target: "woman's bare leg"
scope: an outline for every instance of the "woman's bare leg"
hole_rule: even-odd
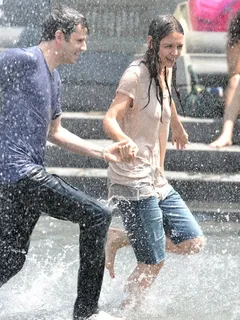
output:
[[[126,285],[124,290],[126,294],[126,297],[121,304],[121,307],[124,308],[129,305],[137,304],[143,293],[145,289],[149,288],[156,278],[164,262],[163,261],[158,264],[152,265],[142,264],[138,264],[133,271],[129,277]],[[114,267],[114,263],[117,250],[123,247],[131,245],[130,244],[128,237],[125,231],[120,229],[114,228],[110,228],[108,234],[106,249],[106,267],[108,270],[111,277],[114,278],[115,276]]]
[[[138,264],[133,271],[129,277],[126,285],[124,291],[126,295],[126,297],[122,302],[121,304],[121,308],[124,308],[131,304],[131,308],[137,307],[139,304],[140,299],[142,299],[142,296],[145,290],[150,287],[155,280],[158,275],[160,270],[164,263],[164,261],[161,261],[160,263],[152,265],[142,264]]]
[[[177,254],[185,255],[189,255],[199,253],[202,249],[204,246],[206,241],[204,237],[202,236],[196,238],[184,241],[176,245],[169,239],[171,238],[166,237],[166,251]]]
[[[115,277],[114,266],[115,258],[117,250],[123,247],[131,245],[130,244],[128,237],[125,231],[120,229],[114,228],[110,228],[108,234],[106,249],[106,267],[108,270],[111,277],[113,278]],[[177,245],[172,242],[167,236],[166,238],[166,251],[177,254],[183,254],[188,255],[197,253],[201,251],[205,244],[205,238],[203,236],[188,240],[182,242]]]
[[[115,276],[114,266],[115,258],[117,250],[125,246],[129,246],[130,244],[128,237],[125,231],[120,229],[114,228],[110,228],[108,232],[107,242],[106,247],[106,261],[105,265],[108,270],[111,277],[114,278]]]

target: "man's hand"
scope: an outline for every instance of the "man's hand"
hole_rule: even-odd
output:
[[[123,161],[126,162],[130,162],[135,158],[138,151],[138,148],[136,144],[131,140],[125,140],[118,142],[114,143],[110,146],[105,148],[104,151],[104,157],[106,161],[111,162],[119,162]]]

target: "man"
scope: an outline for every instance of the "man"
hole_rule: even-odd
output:
[[[55,68],[62,64],[72,64],[76,62],[80,53],[86,50],[86,39],[88,31],[88,26],[85,18],[75,10],[66,7],[60,6],[51,13],[44,22],[41,43],[37,46],[25,49],[14,48],[0,54],[0,85],[2,97],[2,106],[0,110],[0,279],[0,287],[23,268],[31,234],[42,212],[44,212],[53,217],[78,223],[80,227],[80,267],[78,277],[77,297],[74,307],[73,318],[78,320],[93,319],[118,319],[98,310],[98,302],[102,284],[105,258],[104,252],[105,240],[111,217],[110,211],[101,204],[67,183],[57,176],[48,174],[43,165],[44,151],[47,140],[73,152],[99,158],[103,158],[107,161],[122,161],[121,150],[125,143],[116,143],[106,149],[88,142],[71,133],[61,126],[60,84],[59,74]]]

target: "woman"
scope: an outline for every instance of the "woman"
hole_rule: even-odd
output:
[[[172,131],[172,142],[177,144],[177,148],[183,149],[188,142],[187,135],[177,115],[175,106],[170,89],[171,85],[172,69],[182,50],[184,37],[184,33],[181,24],[171,15],[160,15],[150,24],[147,40],[148,48],[143,58],[135,61],[127,68],[120,81],[115,98],[104,118],[104,128],[109,137],[115,141],[127,140],[128,144],[120,150],[125,162],[121,164],[110,164],[108,169],[109,187],[109,198],[116,201],[121,213],[127,234],[121,229],[110,229],[108,238],[106,266],[109,270],[111,276],[114,277],[114,258],[118,248],[131,244],[137,259],[137,265],[130,276],[126,288],[127,298],[122,302],[123,307],[141,296],[142,292],[151,285],[156,278],[163,264],[165,256],[165,250],[181,254],[195,253],[200,251],[204,244],[204,239],[201,229],[180,196],[168,183],[164,175],[164,162],[170,123]]]
[[[222,132],[220,136],[214,141],[210,145],[210,147],[215,148],[219,148],[232,145],[232,137],[233,133],[234,123],[240,113],[240,55],[240,9],[231,21],[229,27],[228,32],[227,55],[227,61],[229,78],[228,85],[226,92],[225,107],[224,118],[224,122]]]

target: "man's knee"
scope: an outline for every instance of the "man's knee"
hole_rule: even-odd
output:
[[[104,228],[106,233],[107,232],[111,223],[112,218],[112,214],[110,210],[106,207],[105,206],[102,210],[100,216],[101,214],[101,219],[102,223],[101,223],[103,230]]]
[[[79,214],[79,220],[81,231],[86,230],[89,228],[95,228],[95,230],[101,230],[101,232],[105,234],[108,230],[111,222],[112,216],[111,210],[107,207],[101,204],[101,203],[97,203],[91,208],[90,215],[88,211],[82,218],[81,215],[81,211]]]
[[[109,228],[112,218],[112,214],[111,210],[107,208],[105,211],[105,218],[106,224]]]
[[[107,227],[108,228],[111,222],[112,218],[112,211],[107,206],[103,205],[100,203],[97,210],[98,212],[97,216],[100,216],[100,219],[102,219],[102,221]]]

